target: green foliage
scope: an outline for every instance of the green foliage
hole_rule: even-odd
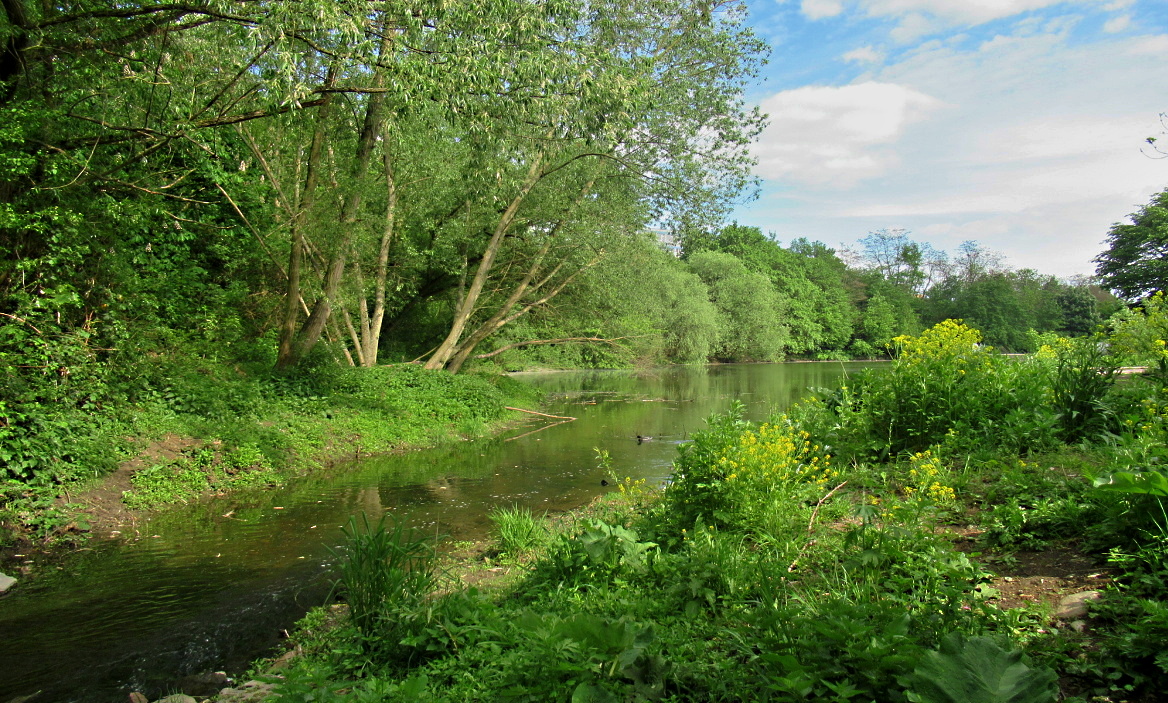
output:
[[[255,445],[245,445],[226,452],[217,452],[211,447],[187,451],[176,461],[156,464],[135,472],[131,478],[132,489],[123,495],[124,502],[132,508],[149,509],[177,502],[185,503],[208,491],[223,491],[243,488],[280,485],[283,479]]]
[[[714,356],[723,360],[743,361],[752,360],[769,361],[781,358],[788,339],[788,333],[784,320],[785,305],[765,276],[750,271],[735,256],[714,252],[701,252],[688,258],[689,265],[708,287],[711,300],[718,312],[719,341],[714,350]]]
[[[549,535],[545,520],[535,516],[529,508],[512,507],[508,508],[496,506],[487,514],[493,524],[500,550],[505,554],[512,557],[521,556],[544,543],[548,539]]]
[[[1122,471],[1116,472],[1107,476],[1102,476],[1095,479],[1095,486],[1098,490],[1133,495],[1147,495],[1168,498],[1168,476],[1158,470],[1148,470],[1137,473]]]
[[[894,339],[897,358],[890,372],[871,372],[857,377],[852,384],[826,395],[822,405],[811,405],[800,411],[818,441],[865,456],[892,457],[904,452],[918,452],[937,444],[966,449],[983,440],[1011,452],[1037,451],[1095,436],[1114,426],[1116,410],[1113,406],[1114,368],[1097,340],[1063,341],[1027,359],[1010,359],[981,344],[978,331],[952,320],[940,323],[918,337],[904,336]],[[829,413],[815,420],[815,413]]]
[[[1164,290],[1168,272],[1168,191],[1164,191],[1153,196],[1149,203],[1130,216],[1131,224],[1118,223],[1112,226],[1108,234],[1108,249],[1094,259],[1098,265],[1096,272],[1103,284],[1127,300],[1134,301]]]
[[[363,513],[360,520],[353,516],[342,530],[346,541],[332,552],[336,558],[341,592],[349,607],[349,619],[362,637],[362,644],[367,649],[380,649],[385,656],[396,658],[410,657],[410,648],[405,640],[415,624],[409,617],[437,586],[434,568],[435,553],[428,540],[405,528],[402,522],[385,515],[375,524]]]
[[[1023,652],[1004,650],[990,637],[965,638],[959,633],[952,633],[942,639],[939,651],[926,651],[921,662],[908,677],[902,678],[902,684],[909,688],[908,699],[914,703],[1051,703],[1058,699],[1057,674],[1046,668],[1030,668]]]
[[[580,531],[560,535],[548,548],[549,558],[538,564],[531,584],[555,583],[564,586],[588,584],[593,587],[605,587],[615,580],[622,580],[632,575],[643,574],[648,571],[657,543],[641,540],[637,532],[621,525],[613,525],[600,520],[592,520]]]
[[[1110,337],[1113,355],[1124,364],[1156,367],[1162,374],[1168,355],[1168,347],[1165,342],[1168,338],[1168,303],[1162,293],[1158,293],[1145,299],[1140,307],[1126,308],[1113,315],[1108,324],[1112,331]]]

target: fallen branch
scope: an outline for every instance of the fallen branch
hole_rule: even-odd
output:
[[[512,441],[535,433],[540,432],[555,426],[568,423],[576,418],[568,418],[570,419],[565,419],[558,422],[551,423],[539,428],[514,437],[507,438],[503,441]]]
[[[506,409],[531,414],[539,416],[568,421],[573,421],[577,419],[576,417],[564,416],[560,416],[543,413],[509,406],[505,406]]]
[[[632,336],[625,336],[613,338],[589,337],[575,337],[539,340],[531,340],[509,344],[490,352],[476,355],[472,358],[481,359],[490,358],[511,349],[527,346],[571,342],[601,342],[613,344],[620,340],[637,338],[649,336],[650,335],[636,335]]]
[[[812,533],[819,509],[828,499],[847,483],[847,480],[839,484],[822,497],[817,503],[810,518],[807,531],[809,535]],[[816,543],[816,539],[809,539],[805,545],[800,550],[787,569],[788,573],[793,572],[799,559],[806,551],[810,547]]]

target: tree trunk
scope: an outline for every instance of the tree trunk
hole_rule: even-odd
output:
[[[506,300],[492,316],[475,330],[465,341],[458,345],[445,365],[446,370],[456,374],[472,354],[477,345],[503,327],[537,306],[545,303],[560,292],[574,277],[587,268],[595,264],[598,259],[594,260],[581,269],[571,274],[547,295],[523,307],[518,313],[512,314],[514,308],[528,292],[538,290],[550,282],[560,271],[564,264],[562,260],[541,280],[533,284],[557,234],[569,215],[583,200],[591,190],[595,182],[594,178],[586,183],[577,197],[565,210],[562,217],[545,236],[545,242],[534,257],[524,276],[514,288]]]
[[[312,208],[319,179],[320,161],[331,104],[331,100],[320,107],[309,151],[304,188],[291,222],[291,242],[284,315],[281,326],[281,331],[276,368],[282,371],[296,364],[299,358],[295,346],[296,326],[299,316],[298,304],[301,298],[300,286],[305,243],[304,232],[309,212]],[[332,66],[326,79],[326,85],[332,86],[337,71]]]
[[[384,125],[382,114],[386,93],[376,92],[369,95],[361,131],[350,171],[350,189],[344,199],[340,216],[341,238],[326,269],[322,292],[314,305],[311,313],[298,334],[291,363],[295,363],[309,352],[319,340],[329,318],[341,284],[353,238],[353,227],[356,223],[361,201],[361,192],[359,184],[368,170],[371,157]],[[378,55],[383,56],[389,51],[392,36],[385,34]],[[378,70],[373,78],[374,88],[382,88],[384,83],[384,70]]]
[[[393,165],[392,156],[387,149],[383,156],[386,179],[387,199],[384,228],[380,242],[372,312],[366,316],[362,326],[362,354],[364,366],[371,367],[376,365],[382,324],[384,317],[389,254],[395,227],[398,196]],[[366,309],[366,303],[363,299],[359,301],[363,313]]]
[[[470,287],[462,297],[456,309],[450,332],[425,365],[426,369],[434,370],[444,368],[458,347],[458,343],[476,306],[492,267],[502,245],[504,237],[512,225],[520,207],[531,190],[541,178],[541,167],[543,156],[542,152],[536,154],[520,189],[501,216],[478,265]]]

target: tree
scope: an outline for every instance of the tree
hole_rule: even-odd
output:
[[[1096,273],[1103,284],[1123,298],[1133,302],[1168,289],[1168,189],[1153,196],[1149,203],[1130,215],[1131,224],[1115,223],[1108,232],[1108,249],[1094,259],[1097,264]]]
[[[946,267],[947,261],[945,254],[934,249],[930,245],[915,242],[909,239],[907,229],[882,229],[871,232],[860,241],[864,249],[861,265],[878,273],[890,283],[901,286],[915,293],[924,293],[939,279]]]
[[[1062,314],[1062,321],[1057,331],[1069,336],[1078,337],[1087,336],[1095,332],[1102,321],[1102,317],[1099,312],[1097,300],[1085,286],[1066,286],[1057,294],[1057,302]]]
[[[730,254],[721,252],[701,252],[688,258],[689,265],[707,286],[711,300],[719,314],[719,341],[714,353],[720,359],[736,361],[773,361],[781,358],[788,341],[789,332],[783,321],[785,317],[783,301],[765,276],[749,270],[739,259]]]
[[[590,5],[588,15],[572,19],[546,59],[550,65],[568,65],[580,71],[579,84],[554,92],[556,97],[504,122],[486,125],[476,139],[495,139],[499,147],[486,172],[497,177],[488,199],[474,204],[486,218],[474,240],[473,261],[468,257],[464,284],[457,289],[452,325],[425,366],[457,371],[479,344],[508,324],[549,301],[604,255],[588,233],[616,225],[630,235],[650,218],[683,221],[719,214],[750,179],[747,145],[761,127],[761,114],[745,108],[740,98],[744,79],[753,72],[761,49],[734,3],[640,1]],[[604,211],[609,199],[624,203],[634,200],[646,204],[640,221],[613,222]],[[633,212],[622,205],[616,212]]]

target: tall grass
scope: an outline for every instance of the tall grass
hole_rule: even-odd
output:
[[[494,532],[501,552],[513,557],[522,555],[548,542],[549,534],[545,519],[535,516],[529,508],[515,506],[508,508],[497,506],[490,511],[489,517],[494,526]]]
[[[349,606],[349,618],[367,642],[390,634],[396,629],[395,616],[416,606],[433,592],[436,584],[435,553],[432,544],[414,530],[405,528],[401,521],[384,516],[374,525],[363,512],[359,518],[352,516],[343,530],[345,543],[331,551],[338,559],[339,587]]]

